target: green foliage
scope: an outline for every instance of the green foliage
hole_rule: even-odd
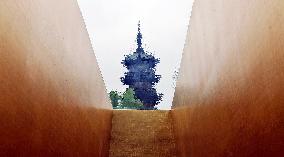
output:
[[[131,88],[127,88],[125,92],[121,95],[120,92],[116,91],[111,91],[109,94],[110,99],[113,107],[115,109],[141,109],[143,106],[142,102],[140,100],[135,97],[135,93],[133,89]]]
[[[121,98],[121,97],[117,91],[112,91],[109,93],[110,101],[111,99],[111,103],[113,107],[114,108],[118,108],[120,104]]]
[[[133,89],[131,88],[127,88],[125,92],[123,94],[123,99],[122,97],[121,104],[122,108],[133,109],[139,109],[143,107],[143,105],[141,101],[135,97],[135,93]]]

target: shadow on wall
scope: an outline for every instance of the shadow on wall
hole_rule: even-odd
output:
[[[0,110],[1,115],[0,140],[1,138],[0,156],[28,156],[26,157],[34,156],[77,156],[108,156],[109,132],[111,128],[110,124],[111,118],[111,111],[109,110],[98,109],[91,107],[70,106],[50,105],[39,106],[33,105],[20,104],[16,105],[12,105]],[[22,105],[21,107],[17,105]]]

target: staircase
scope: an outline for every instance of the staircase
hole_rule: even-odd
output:
[[[112,157],[176,157],[176,153],[175,144],[172,126],[172,120],[169,111],[149,110],[145,111],[143,110],[114,110],[113,115],[111,137],[109,156]]]

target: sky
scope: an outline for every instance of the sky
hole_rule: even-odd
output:
[[[162,93],[164,94],[162,102],[156,107],[167,110],[171,108],[174,92],[174,78],[173,80],[174,71],[179,68],[188,27],[193,0],[77,0],[83,16],[96,57],[108,92],[112,90],[123,92],[127,87],[120,82],[120,79],[126,70],[121,63],[125,55],[134,52],[136,48],[136,42],[137,26],[139,19],[141,22],[141,30],[143,37],[143,45],[145,50],[153,53],[156,57],[161,59],[160,63],[156,66],[157,70],[156,74],[163,75],[160,81],[156,86],[158,93]]]

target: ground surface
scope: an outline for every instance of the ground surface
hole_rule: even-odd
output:
[[[112,128],[111,137],[109,157],[175,157],[176,155],[175,143],[174,138],[172,126],[172,120],[169,111],[148,111],[126,110],[114,110],[113,113]]]

